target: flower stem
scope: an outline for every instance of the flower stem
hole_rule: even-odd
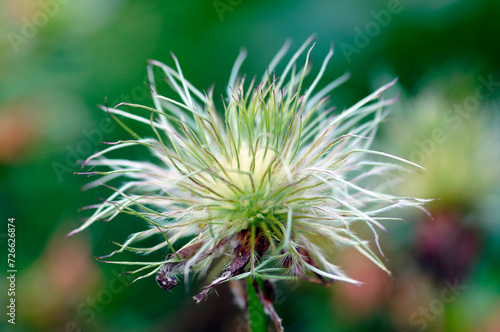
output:
[[[259,298],[256,291],[255,287],[262,289],[263,283],[260,278],[255,278],[255,283],[253,278],[249,277],[247,280],[248,304],[249,315],[249,319],[250,327],[252,332],[267,332],[267,321],[265,312],[264,307]]]

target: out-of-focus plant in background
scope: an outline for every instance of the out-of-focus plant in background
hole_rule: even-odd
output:
[[[232,62],[243,45],[255,55],[243,67],[243,72],[258,75],[288,37],[297,44],[315,32],[319,41],[310,59],[319,63],[333,40],[336,51],[320,85],[328,83],[348,69],[351,73],[350,83],[334,92],[330,101],[340,111],[373,90],[368,83],[385,70],[398,77],[403,91],[399,109],[394,109],[378,138],[385,151],[395,152],[428,168],[427,172],[387,178],[387,185],[413,190],[415,196],[437,198],[428,208],[434,219],[423,213],[407,214],[407,224],[392,224],[390,238],[380,237],[396,282],[374,269],[356,253],[342,252],[342,265],[349,275],[366,282],[362,287],[334,284],[330,291],[311,285],[296,283],[277,288],[276,305],[287,331],[367,331],[497,331],[500,327],[500,268],[497,258],[500,252],[498,161],[498,130],[500,66],[499,21],[500,3],[494,0],[378,1],[197,1],[138,1],[4,0],[0,6],[0,218],[17,217],[18,303],[17,331],[98,331],[114,329],[124,331],[244,331],[246,319],[233,303],[226,287],[207,304],[194,305],[181,287],[166,294],[153,283],[144,281],[126,288],[130,280],[114,267],[98,264],[93,258],[114,249],[104,234],[115,232],[118,239],[138,230],[127,216],[113,221],[121,226],[100,223],[86,234],[63,241],[64,234],[81,223],[80,204],[104,197],[105,192],[77,192],[89,179],[72,174],[80,169],[77,163],[103,147],[100,142],[122,138],[120,128],[97,108],[97,103],[115,106],[118,102],[151,103],[144,70],[147,58],[168,62],[172,50],[183,62],[183,72],[198,87],[207,89],[215,82],[215,94],[223,94]],[[6,252],[6,228],[0,231],[0,252]],[[6,289],[3,264],[0,291]],[[0,329],[10,328],[2,318]]]

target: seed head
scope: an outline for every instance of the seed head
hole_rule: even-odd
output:
[[[105,175],[85,187],[106,185],[115,192],[95,208],[93,215],[70,235],[83,230],[99,219],[113,220],[120,212],[134,215],[147,226],[143,231],[133,234],[108,257],[127,250],[145,254],[168,251],[166,258],[148,262],[112,262],[140,266],[134,273],[144,272],[138,279],[156,274],[160,287],[167,290],[175,286],[180,275],[187,281],[190,273],[205,274],[209,268],[220,268],[219,276],[194,298],[200,302],[213,287],[223,282],[252,276],[267,279],[291,279],[299,277],[325,285],[336,280],[358,283],[344,274],[334,263],[328,253],[331,248],[353,246],[387,272],[385,266],[365,240],[359,238],[349,226],[355,222],[363,223],[372,230],[378,246],[378,230],[382,230],[383,213],[394,208],[422,205],[426,200],[384,194],[384,183],[380,183],[381,174],[406,166],[420,167],[403,159],[369,149],[378,125],[388,115],[386,107],[394,101],[382,98],[382,93],[396,82],[387,84],[346,110],[337,112],[327,106],[329,93],[349,78],[347,73],[318,91],[317,86],[333,53],[331,48],[311,86],[304,86],[304,77],[310,72],[309,57],[312,46],[305,56],[305,62],[300,69],[297,60],[313,41],[310,37],[293,56],[281,74],[275,74],[275,68],[290,48],[287,42],[271,62],[261,79],[249,82],[238,72],[247,52],[241,52],[231,73],[226,96],[217,110],[212,89],[202,93],[186,80],[175,57],[175,69],[156,61],[149,61],[148,71],[154,107],[122,103],[113,108],[102,107],[135,138],[112,143],[108,148],[89,157],[84,164],[108,169],[83,173]],[[140,145],[151,152],[151,161],[105,158],[108,152]],[[155,81],[154,70],[161,70],[168,84],[179,95],[178,100],[159,95]],[[126,125],[124,119],[136,121],[152,128],[150,137],[141,138]],[[158,243],[150,248],[137,246],[146,238],[159,239]],[[116,188],[107,184],[118,179],[123,180]],[[141,112],[132,113],[134,108]]]

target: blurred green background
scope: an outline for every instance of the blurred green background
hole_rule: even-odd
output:
[[[0,331],[247,331],[244,314],[234,305],[229,289],[224,285],[207,301],[196,306],[191,298],[193,291],[180,286],[168,294],[159,288],[152,277],[127,287],[128,276],[117,277],[123,267],[103,264],[93,259],[114,250],[111,240],[121,241],[142,226],[135,218],[120,217],[110,223],[99,222],[89,230],[63,241],[64,236],[89,214],[77,210],[106,196],[105,188],[82,192],[79,188],[92,179],[72,173],[79,170],[77,162],[103,146],[100,141],[112,141],[129,136],[95,105],[107,103],[111,107],[122,101],[152,105],[146,84],[146,59],[154,59],[173,65],[170,51],[179,58],[185,76],[200,90],[215,84],[215,96],[224,92],[232,65],[242,46],[250,53],[241,71],[259,76],[284,42],[290,38],[295,48],[314,32],[318,38],[312,57],[316,72],[332,41],[336,52],[320,84],[324,85],[349,70],[351,80],[332,94],[331,102],[341,111],[393,77],[399,77],[399,86],[391,92],[402,96],[378,136],[376,147],[423,164],[429,171],[423,174],[400,174],[386,180],[390,191],[438,199],[427,207],[433,219],[421,211],[404,211],[407,222],[388,226],[392,234],[381,236],[395,281],[348,249],[334,260],[366,285],[359,287],[336,284],[326,290],[316,285],[278,283],[276,307],[288,331],[500,331],[500,175],[499,103],[500,91],[500,2],[496,0],[371,1],[283,0],[252,1],[244,0],[136,0],[81,1],[61,0],[1,0],[0,7],[0,181],[1,312]],[[17,308],[16,325],[7,324],[7,220],[16,217]],[[204,281],[194,281],[192,287],[200,287]]]

